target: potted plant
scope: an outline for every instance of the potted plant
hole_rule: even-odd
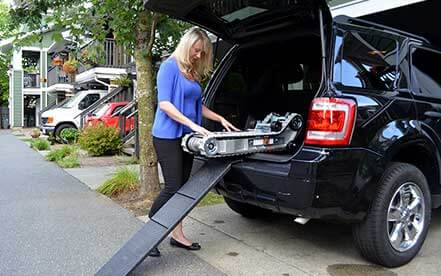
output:
[[[117,85],[123,87],[131,87],[132,83],[132,81],[127,75],[123,75],[113,80],[111,80],[111,84]]]
[[[41,133],[39,129],[37,128],[33,128],[30,135],[31,135],[32,139],[33,137],[34,139],[39,137]]]
[[[56,55],[52,60],[52,65],[55,66],[62,66],[63,64],[63,59],[58,55]]]
[[[74,58],[69,58],[63,65],[63,71],[67,73],[68,74],[74,74],[76,73],[79,66],[79,62]]]

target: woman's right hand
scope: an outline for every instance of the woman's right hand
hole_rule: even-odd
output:
[[[204,135],[202,136],[207,136],[211,134],[211,132],[201,126],[200,126],[196,124],[192,124],[190,127],[191,130],[198,133]]]

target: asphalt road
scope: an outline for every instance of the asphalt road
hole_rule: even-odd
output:
[[[44,160],[42,156],[6,131],[0,131],[0,275],[93,275],[142,225],[141,221],[109,199],[95,192],[54,164]],[[147,271],[156,275],[225,275],[192,253],[164,245],[162,248],[164,257],[159,259],[147,258],[136,274],[143,274]]]

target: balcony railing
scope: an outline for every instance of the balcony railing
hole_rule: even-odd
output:
[[[29,73],[25,72],[23,78],[23,87],[26,88],[39,88],[40,86],[40,74],[38,73]]]
[[[105,66],[119,66],[128,64],[130,61],[130,57],[127,53],[126,49],[122,46],[117,44],[116,43],[114,39],[106,39],[104,43],[105,61]]]

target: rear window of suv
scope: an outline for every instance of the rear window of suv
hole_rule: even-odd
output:
[[[411,77],[412,81],[412,91],[423,96],[434,98],[441,98],[441,70],[438,68],[441,63],[441,54],[435,51],[423,48],[413,48],[412,55],[412,73]]]
[[[380,35],[357,31],[343,32],[339,31],[336,37],[335,48],[334,82],[342,86],[372,90],[386,91],[390,91],[394,89],[396,79],[397,79],[398,44],[396,40]]]

